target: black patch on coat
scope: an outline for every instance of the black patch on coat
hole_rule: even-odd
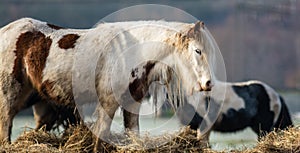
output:
[[[177,113],[179,119],[181,123],[181,124],[185,125],[189,125],[191,129],[196,130],[198,129],[202,121],[206,122],[202,119],[204,118],[198,114],[193,106],[194,105],[192,105],[188,103],[184,103],[184,105],[178,108]]]
[[[221,106],[212,98],[209,96],[204,97],[205,105],[207,116],[208,117],[207,119],[212,122],[217,120],[215,119],[217,119],[219,115],[219,111]],[[191,128],[192,129],[197,130],[195,129],[200,128],[200,131],[204,131],[205,129],[210,128],[209,126],[203,118],[194,108],[192,108],[193,106],[187,103],[187,105],[190,105],[190,108],[186,107],[185,113],[190,112],[194,112],[195,110],[195,113],[192,119],[188,124]]]
[[[274,114],[274,112],[270,111],[270,99],[263,85],[255,83],[255,84],[246,85],[242,86],[237,86],[233,85],[232,87],[234,91],[239,97],[243,99],[246,107],[238,110],[230,109],[224,114],[222,114],[222,121],[214,126],[214,130],[222,132],[234,132],[245,128],[249,125],[253,131],[259,135],[263,132],[268,132],[272,129]]]
[[[206,121],[204,120],[202,116],[201,116],[196,112],[191,121],[189,124],[190,128],[194,130],[197,130],[197,128],[200,128],[201,131],[205,130],[202,128],[206,128],[207,124],[206,126]]]

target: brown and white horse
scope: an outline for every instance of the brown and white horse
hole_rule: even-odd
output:
[[[116,110],[120,104],[116,99],[122,97],[115,97],[111,82],[113,82],[112,69],[118,57],[122,56],[123,49],[135,44],[142,44],[146,42],[158,42],[166,45],[160,46],[152,46],[145,50],[141,50],[142,53],[137,53],[136,57],[143,56],[144,59],[149,59],[138,67],[131,67],[130,69],[134,70],[127,75],[130,80],[125,89],[117,84],[113,84],[116,89],[120,89],[119,93],[130,93],[134,100],[140,103],[147,90],[152,81],[156,81],[161,72],[168,78],[162,78],[173,87],[178,87],[183,89],[190,94],[194,92],[211,90],[214,80],[210,70],[214,57],[214,53],[216,48],[209,33],[202,22],[191,24],[175,22],[157,21],[139,21],[108,23],[99,24],[96,28],[82,30],[74,29],[67,29],[30,18],[22,18],[7,25],[0,29],[0,121],[0,140],[6,140],[10,141],[10,137],[13,117],[24,108],[34,105],[30,98],[35,95],[41,96],[48,101],[52,101],[63,107],[75,107],[74,98],[79,95],[73,95],[74,85],[71,80],[76,76],[85,79],[82,84],[90,81],[89,74],[74,70],[78,68],[73,65],[80,56],[92,57],[97,56],[96,62],[92,60],[84,59],[80,63],[83,67],[92,63],[96,63],[94,81],[99,103],[96,113],[98,117],[93,129],[100,138],[108,137],[112,118]],[[131,130],[138,130],[138,115],[129,111],[125,111],[124,115],[129,118],[127,127]],[[170,71],[170,67],[179,76],[182,86],[177,86],[170,81],[175,74]],[[90,89],[80,89],[80,92],[89,93]],[[168,65],[160,64],[156,61],[162,61]],[[131,101],[129,100],[125,103],[131,105]],[[127,67],[120,64],[120,68]],[[125,59],[128,57],[124,57],[120,59]],[[120,81],[125,78],[119,78]]]

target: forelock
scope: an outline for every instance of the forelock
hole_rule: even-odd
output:
[[[189,45],[190,38],[186,37],[188,36],[181,33],[177,33],[176,32],[175,37],[167,38],[169,39],[165,40],[166,43],[171,46],[175,48],[179,51],[183,51],[188,49],[188,45]]]

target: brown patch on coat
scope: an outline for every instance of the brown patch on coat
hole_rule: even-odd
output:
[[[150,72],[154,67],[156,63],[157,62],[149,61],[142,67],[146,70],[141,74],[143,75],[139,78],[134,79],[134,81],[133,82],[129,84],[129,90],[133,98],[137,101],[143,100],[142,99],[147,91],[149,87],[148,81],[148,76]]]
[[[25,73],[27,73],[27,74],[31,80],[32,84],[37,85],[41,82],[42,78],[42,72],[45,66],[46,60],[48,56],[51,44],[52,44],[52,40],[39,31],[27,31],[29,32],[22,33],[18,38],[16,45],[16,50],[14,51],[16,55],[16,58],[14,63],[13,72],[12,72],[17,81],[22,85],[24,84]],[[27,72],[25,72],[25,71],[27,67]]]
[[[58,95],[55,88],[55,83],[54,81],[46,80],[42,82],[40,88],[39,87],[39,91],[42,97],[43,95],[45,99],[46,98],[47,98],[54,101],[55,102],[59,105],[61,105],[67,107],[73,107],[75,108],[74,98],[72,93],[72,89],[70,93],[67,93],[63,95]]]
[[[57,30],[61,29],[65,29],[64,28],[59,26],[48,23],[47,22],[47,26],[48,26],[53,29]]]
[[[76,34],[66,34],[68,35],[64,35],[58,42],[58,46],[63,49],[75,48],[73,47],[75,47],[74,43],[75,45],[76,41],[80,36]]]
[[[48,80],[47,80],[43,82],[40,89],[41,92],[44,96],[52,98],[50,97],[54,97],[53,98],[55,97],[50,95],[50,94],[53,90],[54,84],[55,83]]]

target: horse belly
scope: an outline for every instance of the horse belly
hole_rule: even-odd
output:
[[[245,109],[236,110],[234,109],[229,109],[226,114],[221,114],[221,119],[216,122],[213,127],[215,131],[224,132],[235,132],[241,130],[245,128],[250,125],[251,118],[248,118],[246,114]]]

